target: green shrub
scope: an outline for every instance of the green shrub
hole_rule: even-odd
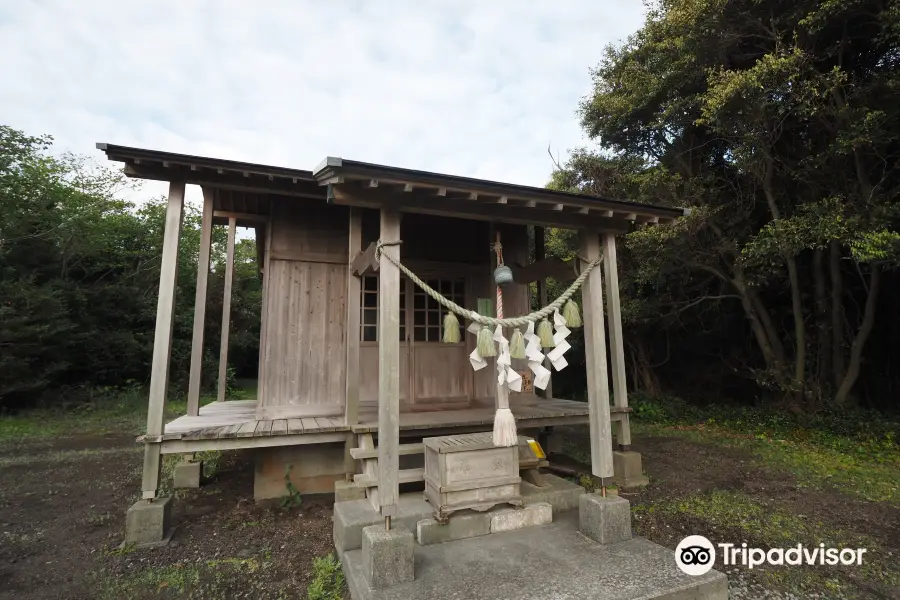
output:
[[[332,553],[324,557],[315,557],[313,564],[313,579],[307,590],[308,600],[342,600],[345,585],[345,581],[340,562]]]

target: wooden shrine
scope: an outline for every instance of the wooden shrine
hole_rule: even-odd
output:
[[[593,473],[605,479],[614,476],[614,454],[630,451],[630,433],[616,261],[616,237],[638,227],[661,226],[684,214],[684,210],[333,158],[308,171],[98,143],[109,159],[122,163],[128,176],[169,182],[146,434],[139,439],[144,444],[143,497],[151,501],[158,497],[161,455],[215,449],[253,449],[257,454],[256,497],[284,494],[284,465],[292,463],[294,483],[301,492],[331,491],[335,481],[355,480],[385,517],[395,513],[400,482],[425,481],[424,469],[406,466],[407,461],[423,461],[423,438],[491,431],[498,399],[497,373],[492,367],[474,371],[470,360],[477,341],[461,321],[459,342],[442,342],[444,308],[398,268],[398,261],[445,298],[470,311],[493,307],[495,258],[491,247],[499,233],[512,280],[504,289],[504,312],[511,317],[548,305],[546,277],[568,284],[590,263],[598,264],[581,287],[588,381],[588,403],[554,397],[551,383],[541,390],[530,377],[522,391],[509,394],[508,403],[520,433],[546,437],[555,425],[590,423]],[[263,288],[258,398],[231,402],[225,393],[235,237],[238,227],[254,228],[258,245],[257,265]],[[187,414],[167,423],[164,418],[168,388],[177,259],[186,185],[202,188],[203,207]],[[211,232],[217,226],[228,227],[225,299],[222,318],[218,401],[199,406]],[[581,242],[579,255],[570,261],[544,257],[544,231],[546,227],[578,230]],[[508,372],[529,373],[528,361],[513,358]],[[446,469],[435,481],[445,488],[454,482]],[[503,476],[511,481],[517,474],[508,469]],[[440,500],[451,508],[459,499]]]

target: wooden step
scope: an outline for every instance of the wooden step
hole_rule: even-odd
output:
[[[378,452],[377,448],[373,449],[353,448],[350,452],[353,459],[361,460],[364,459],[378,459]],[[399,447],[399,455],[405,455],[424,454],[424,447],[422,443],[414,443],[412,444],[401,444]]]
[[[408,483],[424,481],[424,468],[399,470],[399,483]],[[354,476],[354,482],[360,487],[377,487],[377,476],[366,475],[362,474],[358,474]]]

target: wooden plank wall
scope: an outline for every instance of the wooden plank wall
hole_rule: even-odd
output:
[[[346,208],[293,199],[273,201],[272,232],[267,274],[265,340],[262,374],[264,381],[257,414],[259,418],[334,416],[343,414],[346,395],[346,355],[347,349],[346,318],[348,255],[348,212]]]

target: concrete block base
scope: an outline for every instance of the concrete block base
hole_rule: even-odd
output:
[[[432,518],[420,520],[416,527],[416,540],[421,545],[427,545],[441,543],[486,535],[491,532],[491,514],[484,512],[465,511],[452,514],[449,518],[447,524],[441,524]]]
[[[630,503],[625,499],[618,496],[602,497],[598,494],[584,494],[580,499],[579,514],[579,528],[582,534],[601,544],[613,544],[626,541],[631,539]]]
[[[356,500],[361,500],[365,499],[365,489],[357,486],[353,482],[345,481],[336,481],[334,485],[334,499],[335,503]]]
[[[495,533],[511,531],[552,523],[552,509],[549,503],[536,503],[517,509],[503,509],[490,513],[490,532]]]
[[[673,558],[673,551],[641,538],[634,538],[617,544],[600,545],[578,533],[578,513],[569,510],[549,525],[439,544],[416,547],[415,580],[378,590],[370,588],[363,574],[361,550],[348,551],[343,558],[343,568],[353,600],[400,600],[489,598],[493,600],[521,600],[525,598],[562,598],[576,600],[728,600],[728,587],[725,575],[714,570],[700,576],[691,576],[680,571]]]
[[[126,517],[126,524],[125,545],[148,546],[159,545],[167,542],[172,533],[171,520],[172,497],[163,497],[152,501],[140,500],[128,509]]]
[[[617,485],[622,488],[629,488],[642,487],[648,485],[649,481],[642,471],[642,461],[641,454],[633,451],[613,451],[614,480]]]
[[[415,565],[414,556],[414,539],[411,531],[402,527],[386,530],[382,523],[363,528],[361,553],[364,576],[371,589],[378,590],[414,580]]]
[[[338,556],[342,557],[345,551],[361,548],[363,529],[368,526],[378,524],[383,524],[384,518],[376,511],[372,507],[368,499],[335,503],[333,517],[333,537]],[[434,514],[434,510],[424,499],[421,492],[417,493],[401,494],[397,508],[399,513],[392,518],[393,527],[397,529],[404,528],[411,532],[415,530],[419,521],[430,517]]]
[[[335,481],[345,480],[344,451],[344,443],[329,443],[256,449],[255,455],[254,500],[277,498],[288,495],[284,479],[286,469],[291,466],[291,481],[301,494],[333,493]]]
[[[184,489],[199,488],[201,483],[202,470],[203,464],[201,460],[194,462],[181,462],[175,466],[173,477],[173,484],[175,489]]]

